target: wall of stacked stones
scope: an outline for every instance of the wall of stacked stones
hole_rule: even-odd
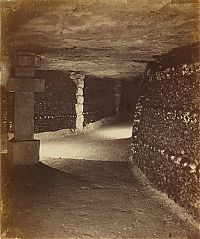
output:
[[[199,182],[200,170],[200,130],[199,126],[200,118],[200,110],[199,106],[200,94],[200,63],[179,64],[175,66],[166,66],[160,62],[148,66],[144,77],[140,84],[140,96],[136,105],[136,111],[134,117],[132,140],[132,146],[133,160],[146,175],[149,180],[160,190],[164,192],[182,206],[190,210],[194,213],[198,213],[200,194],[200,186]]]
[[[115,102],[115,98],[114,83],[112,80],[94,79],[88,77],[88,78],[85,79],[84,92],[84,126],[88,124],[99,120],[107,117],[114,116],[116,113]]]

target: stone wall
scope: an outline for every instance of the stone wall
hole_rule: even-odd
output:
[[[198,49],[187,47],[189,48],[177,49],[164,56],[160,61],[149,64],[144,77],[140,84],[140,96],[137,103],[134,117],[132,141],[132,159],[135,163],[147,177],[151,183],[177,202],[182,206],[197,214],[199,209],[200,187],[199,181],[200,171],[200,143],[199,139],[200,135],[200,127],[199,129],[200,115],[199,103],[200,95],[200,65],[197,61],[199,57],[194,55],[198,53]]]
[[[87,77],[85,78],[84,95],[84,107],[83,111],[84,117],[84,126],[107,117],[113,116],[116,114],[115,95],[114,83],[112,80],[94,79]]]

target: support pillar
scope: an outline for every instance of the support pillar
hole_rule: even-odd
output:
[[[35,79],[35,73],[36,67],[40,66],[40,58],[34,54],[26,53],[27,54],[21,53],[16,56],[14,63],[14,77],[10,78],[7,85],[9,91],[15,91],[14,124],[14,138],[8,141],[8,159],[12,165],[28,165],[37,163],[39,160],[39,153],[40,141],[34,139],[34,92],[43,92],[45,88],[45,79]]]
[[[83,91],[84,87],[84,81],[85,75],[72,72],[70,76],[70,79],[72,79],[76,85],[77,86],[76,97],[76,103],[75,107],[76,111],[76,131],[82,131],[83,129],[84,117],[83,113],[84,101]]]

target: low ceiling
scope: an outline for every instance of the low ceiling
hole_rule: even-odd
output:
[[[42,57],[42,64],[41,69],[50,70],[77,71],[82,72],[87,75],[93,75],[99,77],[134,79],[140,76],[144,71],[146,63],[153,60],[155,56],[165,53],[174,48],[199,41],[199,3],[195,0],[84,0],[39,0],[35,1],[27,0],[2,0],[2,10],[4,47],[2,51],[6,54],[12,54],[17,51],[29,51],[39,53]]]

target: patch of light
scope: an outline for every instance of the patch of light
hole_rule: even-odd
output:
[[[60,137],[45,139],[41,139],[40,155],[40,159],[45,161],[48,158],[54,158],[58,160],[63,158],[78,159],[94,160],[107,161],[122,161],[126,160],[127,148],[127,139],[131,137],[131,125],[116,125],[114,126],[106,126],[99,129],[95,129],[83,134],[72,136]]]
[[[95,130],[92,134],[94,138],[95,137],[97,139],[111,140],[122,139],[130,138],[132,133],[131,128],[130,126],[117,126],[113,127],[108,128],[110,129],[107,128],[103,129],[103,128],[99,130]]]

